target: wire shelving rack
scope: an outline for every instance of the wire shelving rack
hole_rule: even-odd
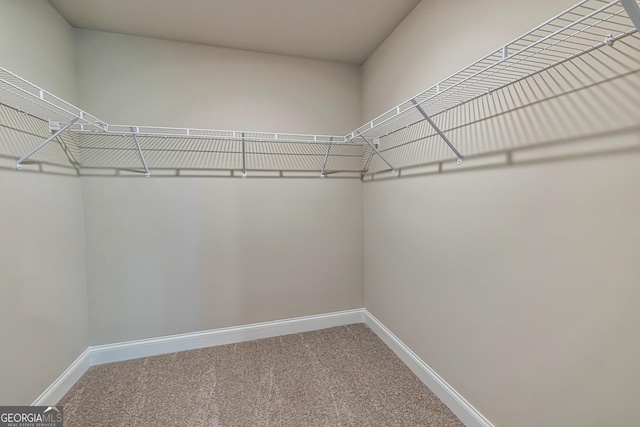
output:
[[[464,154],[441,119],[444,114],[526,81],[536,82],[581,61],[595,57],[596,52],[603,52],[613,65],[605,72],[583,72],[578,83],[568,86],[546,84],[546,97],[553,97],[618,76],[637,73],[640,69],[640,15],[639,0],[584,0],[374,119],[345,136],[233,131],[109,124],[1,67],[0,70],[0,103],[14,110],[48,122],[52,135],[17,161],[18,170],[26,162],[40,160],[38,152],[53,140],[62,141],[67,150],[67,157],[79,175],[109,170],[130,170],[150,176],[151,171],[172,173],[179,175],[185,171],[227,171],[232,176],[242,176],[259,171],[274,172],[278,176],[291,173],[307,173],[322,177],[363,177],[374,171],[394,171],[398,166],[392,153],[404,144],[397,139],[411,128],[419,129],[422,135],[411,134],[412,142],[434,136],[460,165]],[[411,160],[404,159],[401,166],[411,164]]]

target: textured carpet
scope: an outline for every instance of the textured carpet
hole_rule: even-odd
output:
[[[66,427],[107,426],[111,427],[164,426],[398,426],[458,427],[463,425],[438,398],[415,377],[412,373],[364,323],[342,327],[151,357],[91,367],[60,402],[64,409]]]

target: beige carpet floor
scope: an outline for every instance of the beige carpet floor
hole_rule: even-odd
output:
[[[416,378],[413,374],[364,323],[323,330],[95,366],[89,369],[59,403],[64,406],[65,427],[214,426],[408,426],[457,427],[464,426],[437,397]]]

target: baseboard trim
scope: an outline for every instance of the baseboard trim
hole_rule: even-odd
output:
[[[345,325],[364,322],[364,315],[363,308],[345,311],[280,320],[190,333],[112,344],[90,347],[91,359],[91,365],[95,365],[176,352],[242,342],[265,338],[311,331]]]
[[[444,404],[448,406],[455,415],[463,422],[466,427],[494,427],[492,423],[486,418],[418,356],[396,336],[381,322],[367,310],[363,308],[365,322],[382,340],[411,370]]]
[[[338,312],[272,321],[190,333],[104,345],[88,347],[63,373],[31,405],[55,405],[62,398],[87,370],[90,366],[151,356],[222,345],[305,332],[358,323],[366,323],[382,340],[412,371],[420,380],[439,397],[467,427],[495,427],[489,421],[385,326],[367,310],[363,308]]]
[[[344,311],[279,320],[219,329],[111,344],[88,347],[32,404],[32,406],[56,405],[89,368],[90,366],[182,351],[285,335],[306,332],[351,324],[364,322],[364,309],[354,309]]]
[[[59,401],[71,388],[89,368],[91,365],[90,348],[87,348],[49,387],[32,403],[32,406],[47,406],[56,405]]]

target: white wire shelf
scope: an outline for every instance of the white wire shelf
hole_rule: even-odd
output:
[[[593,0],[584,0],[518,38],[495,50],[479,60],[384,113],[349,134],[347,139],[360,135],[373,138],[383,138],[397,131],[424,120],[413,101],[423,108],[428,115],[432,117],[477,98],[558,65],[593,50],[613,44],[618,40],[637,31],[621,1]],[[637,5],[640,1],[630,0]]]
[[[99,134],[113,136],[121,136],[135,134],[142,137],[178,138],[189,139],[203,139],[237,141],[246,141],[280,143],[298,143],[327,145],[331,142],[336,145],[345,144],[365,145],[363,140],[348,141],[342,136],[278,133],[220,130],[188,128],[159,127],[127,125],[104,125],[99,129],[94,128],[88,129],[81,124],[76,123],[70,127],[70,131],[82,134]]]
[[[442,133],[437,122],[443,113],[473,102],[484,96],[518,84],[526,79],[549,75],[550,70],[560,69],[577,58],[593,56],[593,51],[602,51],[635,33],[640,22],[640,0],[584,0],[463,69],[388,111],[345,136],[333,135],[317,135],[109,124],[5,69],[0,67],[0,103],[14,110],[48,122],[50,130],[58,132],[18,161],[18,165],[63,132],[68,136],[64,140],[67,156],[77,170],[110,168],[123,169],[139,168],[142,162],[147,177],[150,169],[238,170],[246,177],[246,170],[315,171],[322,177],[336,173],[357,172],[364,176],[372,166],[377,170],[394,170],[395,158],[387,159],[388,151],[402,145],[397,138],[388,138],[424,121],[430,126],[420,126],[424,135],[433,133],[445,142],[461,164],[463,155],[456,149],[455,131],[451,142],[446,134],[452,134],[447,126]],[[634,44],[628,44],[632,50],[627,55],[639,53]],[[630,67],[621,67],[619,73],[628,72]],[[462,152],[474,152],[466,144]],[[410,164],[412,160],[402,159],[402,165]],[[420,140],[420,135],[412,135],[413,140]],[[626,61],[618,56],[611,60]]]
[[[318,135],[219,130],[167,127],[140,126],[136,125],[118,125],[108,124],[92,115],[5,69],[0,66],[0,102],[17,110],[51,122],[66,123],[76,118],[80,119],[70,127],[68,131],[83,133],[98,133],[117,136],[128,135],[134,132],[141,136],[152,136],[186,138],[204,138],[211,139],[240,140],[281,143],[294,142],[327,144],[331,141],[335,144],[352,143],[346,141],[344,136]],[[355,143],[364,144],[363,140]]]

